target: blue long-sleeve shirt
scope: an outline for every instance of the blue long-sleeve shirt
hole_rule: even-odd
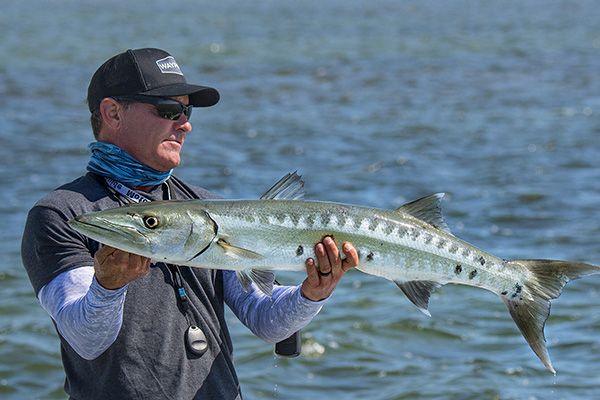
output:
[[[122,325],[123,317],[123,308],[127,291],[127,285],[118,289],[110,290],[103,287],[95,280],[93,267],[82,267],[63,272],[40,290],[38,297],[43,308],[51,315],[60,333],[81,357],[90,360],[97,358],[116,340]],[[256,335],[266,341],[274,343],[286,338],[296,331],[306,326],[319,312],[326,300],[315,302],[302,296],[300,286],[274,286],[272,297],[266,296],[253,284],[248,292],[243,290],[233,271],[223,271],[224,287],[224,300],[237,317]]]

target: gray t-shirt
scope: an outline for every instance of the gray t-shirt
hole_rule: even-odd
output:
[[[85,360],[72,349],[65,339],[61,337],[61,353],[66,374],[65,389],[72,399],[239,399],[241,394],[232,359],[232,342],[225,322],[223,292],[223,275],[221,271],[182,267],[181,270],[191,305],[190,309],[195,322],[205,333],[210,348],[199,358],[186,351],[184,336],[189,324],[178,306],[170,272],[164,264],[154,264],[148,275],[129,283],[124,306],[122,327],[116,340],[104,353],[94,360]],[[90,173],[53,191],[34,206],[29,213],[23,238],[22,249],[23,262],[36,293],[60,273],[76,268],[93,265],[93,256],[98,249],[98,243],[74,231],[68,226],[67,221],[82,213],[120,206],[118,199],[108,191],[103,179]],[[209,198],[217,197],[203,189],[187,185],[174,176],[168,181],[172,199]],[[149,198],[156,200],[165,198],[166,188],[164,183],[148,194]]]

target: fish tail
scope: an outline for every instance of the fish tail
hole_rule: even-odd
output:
[[[600,267],[584,263],[552,260],[510,260],[509,265],[519,268],[526,268],[530,273],[530,278],[521,284],[516,283],[513,292],[503,292],[503,300],[507,306],[512,317],[529,345],[548,370],[555,374],[546,346],[546,342],[544,334],[544,326],[550,312],[550,300],[558,298],[567,282],[591,274],[600,273]]]

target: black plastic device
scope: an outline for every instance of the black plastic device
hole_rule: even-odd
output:
[[[279,356],[291,358],[299,356],[301,352],[301,331],[297,331],[288,338],[276,343],[275,348],[275,353]]]

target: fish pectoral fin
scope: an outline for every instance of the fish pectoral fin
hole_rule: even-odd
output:
[[[253,251],[232,245],[224,239],[221,238],[217,240],[217,244],[224,250],[225,254],[231,257],[238,259],[261,259],[265,257],[260,254]]]
[[[435,289],[443,285],[434,281],[407,281],[403,282],[399,281],[394,281],[412,303],[427,316],[432,317],[428,309],[428,305],[431,293]]]
[[[244,291],[249,291],[251,286],[252,282],[254,282],[261,292],[270,297],[272,296],[272,294],[274,283],[274,273],[270,271],[256,269],[252,269],[248,271],[236,271],[236,275]]]
[[[304,196],[304,183],[301,176],[296,173],[296,172],[286,174],[259,198],[263,200],[301,200]]]
[[[427,223],[437,228],[450,233],[450,230],[443,217],[441,209],[441,199],[444,197],[445,193],[437,193],[416,200],[403,205],[396,210],[397,211],[406,213]]]
[[[250,274],[251,277],[254,282],[264,294],[270,297],[272,296],[272,294],[274,283],[274,273],[271,271],[255,269],[251,269]]]
[[[245,292],[249,292],[252,282],[251,278],[248,275],[245,271],[236,271],[236,276],[241,286]]]

